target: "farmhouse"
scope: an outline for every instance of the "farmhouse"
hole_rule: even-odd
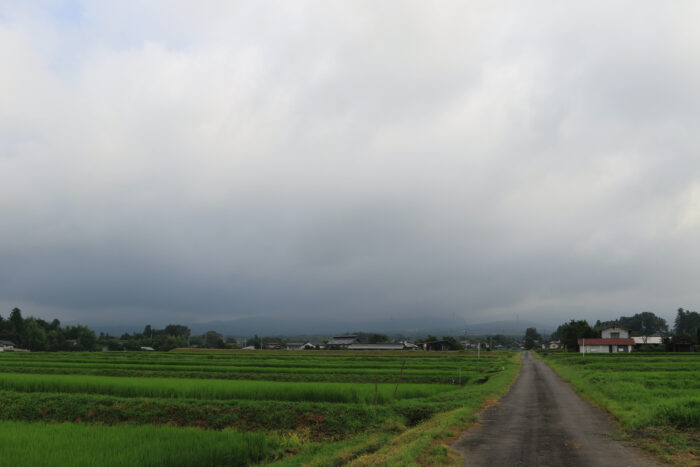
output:
[[[0,352],[9,351],[13,351],[15,347],[15,345],[13,342],[5,340],[0,340]]]
[[[330,339],[327,344],[327,347],[333,349],[347,349],[351,344],[355,344],[359,342],[358,335],[345,335],[343,336],[335,336]]]
[[[315,347],[312,343],[308,342],[302,343],[304,342],[290,342],[286,344],[286,350],[299,350],[314,349]]]
[[[445,351],[450,349],[449,341],[445,340],[434,341],[424,342],[422,345],[424,350]]]
[[[635,344],[634,339],[629,338],[629,330],[619,327],[611,327],[601,330],[601,338],[588,338],[578,339],[578,343],[581,353],[608,353],[631,352]]]

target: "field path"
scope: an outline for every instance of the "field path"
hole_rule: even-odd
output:
[[[481,424],[465,434],[453,447],[464,455],[468,466],[630,466],[663,466],[636,449],[625,446],[611,437],[615,432],[615,428],[608,415],[581,398],[544,363],[525,351],[522,357],[522,368],[520,374],[507,394],[496,404],[481,414]]]

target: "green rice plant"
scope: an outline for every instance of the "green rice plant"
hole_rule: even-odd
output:
[[[29,393],[0,391],[1,408],[0,419],[33,422],[69,422],[111,425],[129,424],[134,425],[145,425],[149,424],[218,429],[233,428],[241,430],[279,431],[283,432],[303,430],[309,439],[339,439],[374,426],[380,426],[384,420],[396,416],[399,411],[387,404],[376,407],[366,404],[244,400],[214,401],[183,399],[129,398],[96,394]]]
[[[654,410],[652,418],[658,421],[656,424],[672,426],[683,429],[700,427],[700,397],[679,399],[659,404]]]
[[[395,382],[406,364],[401,378],[404,383],[436,383],[441,384],[467,381],[472,378],[481,379],[476,375],[496,371],[502,367],[504,354],[494,354],[479,360],[472,354],[447,353],[438,357],[422,353],[362,354],[344,352],[328,353],[310,352],[301,354],[297,352],[240,352],[232,354],[208,354],[132,352],[103,352],[99,353],[60,353],[0,354],[0,372],[55,374],[74,374],[112,376],[223,379],[241,379],[275,381],[377,382]]]
[[[146,426],[132,427],[128,426],[112,427],[71,424],[55,424],[12,422],[0,422],[0,463],[5,466],[42,467],[47,465],[94,466],[175,466],[197,466],[248,465],[278,456],[283,452],[283,443],[279,438],[261,433],[244,433],[232,431],[207,431],[194,429]]]
[[[15,391],[106,394],[130,397],[186,398],[196,399],[223,400],[237,399],[357,403],[372,404],[375,399],[375,388],[372,384],[349,383],[286,383],[238,380],[233,381],[217,380],[198,380],[167,378],[132,378],[77,375],[46,375],[3,373],[0,377],[0,388]],[[420,398],[455,389],[449,385],[402,384],[396,394],[397,399]],[[392,400],[395,387],[390,384],[379,384],[378,389],[377,402],[383,404]]]

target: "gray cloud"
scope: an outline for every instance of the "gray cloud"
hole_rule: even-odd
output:
[[[4,70],[0,83],[0,303],[45,315],[94,323],[149,320],[153,322],[225,320],[252,316],[336,317],[361,324],[377,317],[443,313],[467,323],[519,317],[554,324],[570,318],[606,319],[649,309],[670,319],[675,308],[698,303],[700,196],[697,83],[700,77],[700,36],[694,23],[698,7],[694,2],[617,2],[612,5],[531,3],[319,2],[209,2],[204,4],[79,2],[0,4],[0,60]]]

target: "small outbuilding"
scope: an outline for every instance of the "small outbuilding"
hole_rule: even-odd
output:
[[[441,351],[445,351],[450,350],[450,345],[449,341],[445,340],[439,340],[435,341],[424,342],[422,345],[424,350]]]
[[[0,352],[9,351],[14,351],[15,347],[15,345],[13,342],[5,340],[0,340]]]

